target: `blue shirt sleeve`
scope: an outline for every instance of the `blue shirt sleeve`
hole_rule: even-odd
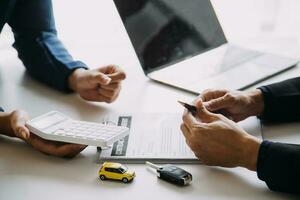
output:
[[[61,91],[70,91],[68,84],[68,77],[76,68],[88,68],[85,64],[79,61],[75,61],[58,38],[55,26],[52,4],[51,0],[35,0],[33,1],[18,1],[9,20],[9,24],[12,28],[15,39],[13,46],[17,51],[19,57],[22,61],[30,75],[42,82]]]

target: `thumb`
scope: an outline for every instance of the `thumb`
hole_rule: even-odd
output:
[[[100,72],[98,73],[93,77],[93,81],[101,84],[102,85],[107,85],[111,82],[111,78],[104,74]]]
[[[26,140],[30,138],[30,132],[27,127],[23,126],[20,126],[16,127],[15,135],[20,138],[26,141]]]
[[[11,116],[12,116],[11,122],[11,126],[16,136],[20,138],[25,140],[29,138],[30,137],[30,133],[28,129],[28,128],[25,127],[25,124],[28,119],[28,116],[26,112],[17,110],[19,111],[16,111],[12,112]]]
[[[231,99],[227,98],[225,97],[227,96],[222,96],[224,97],[219,97],[221,98],[214,99],[208,102],[206,102],[206,107],[211,111],[215,111],[223,109],[229,107],[231,103]]]
[[[197,100],[195,104],[197,108],[197,116],[201,121],[205,123],[209,123],[215,120],[215,114],[210,112],[210,111],[207,110],[203,103],[201,99],[200,99],[198,100]]]

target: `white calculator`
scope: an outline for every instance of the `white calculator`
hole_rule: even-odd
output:
[[[129,128],[122,126],[107,124],[73,120],[61,113],[56,111],[52,111],[31,120],[26,123],[26,127],[27,126],[31,132],[45,139],[50,140],[71,143],[88,145],[102,147],[107,147],[116,141],[128,135],[129,133]]]

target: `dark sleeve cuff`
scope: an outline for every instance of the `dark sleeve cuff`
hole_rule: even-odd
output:
[[[265,163],[265,159],[268,155],[269,147],[272,143],[273,142],[267,141],[266,140],[261,143],[258,155],[257,166],[257,174],[259,179],[263,181],[265,181],[266,177],[265,179],[264,169],[266,168]]]
[[[264,100],[264,106],[265,106],[263,115],[259,117],[265,121],[279,122],[283,122],[300,121],[300,109],[299,105],[300,99],[300,77],[290,79],[280,82],[260,87],[259,88],[262,92]]]
[[[271,118],[269,116],[270,111],[271,97],[272,99],[271,92],[268,87],[264,86],[260,87],[256,89],[262,90],[261,91],[263,95],[264,103],[264,111],[262,115],[261,116],[257,116],[262,120]]]
[[[1,106],[0,108],[0,112],[4,112],[4,110]]]
[[[259,179],[266,182],[267,186],[272,190],[276,191],[300,194],[300,146],[296,145],[279,143],[275,143],[268,141],[263,141],[260,147],[257,164],[257,174]]]

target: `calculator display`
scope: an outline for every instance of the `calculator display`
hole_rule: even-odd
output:
[[[54,113],[54,114],[46,116],[37,120],[32,123],[33,125],[34,126],[39,129],[43,129],[55,124],[64,119],[65,118],[57,113]]]

